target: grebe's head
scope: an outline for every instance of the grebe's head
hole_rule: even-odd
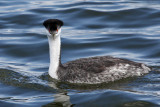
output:
[[[59,35],[59,34],[61,31],[61,26],[63,26],[63,21],[62,21],[58,19],[47,19],[49,20],[45,20],[43,23],[43,24],[47,30],[48,34],[48,36],[54,36]]]

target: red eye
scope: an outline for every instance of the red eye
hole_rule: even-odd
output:
[[[58,28],[57,31],[58,33]]]

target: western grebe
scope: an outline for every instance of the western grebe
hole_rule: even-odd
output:
[[[60,39],[61,27],[63,26],[63,22],[61,20],[57,19],[49,19],[45,21],[44,22],[43,24],[47,30],[48,42],[49,40],[50,59],[49,74],[52,78],[67,82],[73,83],[77,83],[94,84],[112,81],[118,80],[124,78],[136,76],[140,76],[149,72],[151,69],[144,64],[140,63],[138,63],[124,59],[111,57],[112,56],[102,56],[86,58],[83,58],[68,62],[69,63],[61,64],[61,58],[60,60],[61,54],[61,37]]]

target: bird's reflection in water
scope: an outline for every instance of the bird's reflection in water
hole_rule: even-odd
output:
[[[70,96],[67,95],[67,93],[58,93],[53,95],[54,97],[54,101],[51,103],[47,104],[41,107],[73,107],[73,105],[70,101]]]
[[[72,107],[76,104],[72,104],[70,100],[71,98],[68,94],[67,89],[71,90],[71,89],[75,90],[79,92],[89,92],[97,90],[111,89],[116,90],[123,90],[131,92],[132,91],[127,88],[128,85],[126,84],[131,84],[129,83],[136,79],[135,77],[117,81],[109,83],[99,84],[91,85],[83,84],[79,85],[81,84],[75,84],[63,83],[53,79],[49,77],[50,78],[47,78],[48,83],[49,87],[51,87],[54,91],[54,89],[57,90],[57,94],[56,92],[53,96],[54,97],[53,102],[43,106],[44,107]],[[107,94],[107,91],[106,92]]]
[[[56,89],[58,92],[57,93],[53,95],[54,99],[53,102],[47,104],[41,107],[73,107],[73,105],[70,101],[70,97],[71,96],[67,95],[67,91],[62,89],[58,88],[58,82],[57,81],[52,79],[49,83],[48,81],[48,85],[54,89]]]

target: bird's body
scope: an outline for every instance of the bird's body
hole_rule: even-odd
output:
[[[79,83],[94,84],[106,82],[107,83],[111,81],[119,80],[120,79],[129,77],[140,76],[149,72],[150,69],[148,67],[141,63],[138,63],[124,59],[116,58],[109,56],[98,56],[100,57],[96,57],[84,58],[80,59],[66,63],[63,66],[62,64],[60,68],[57,72],[58,76],[61,81],[67,81],[71,83]]]
[[[61,41],[60,37],[61,27],[63,24],[63,22],[57,19],[48,19],[42,24],[45,26],[49,33],[48,34],[49,45],[50,53],[50,61],[49,74],[51,77],[59,80],[68,82],[72,83],[76,83],[95,84],[100,83],[113,81],[128,77],[139,76],[148,73],[150,70],[150,68],[145,65],[146,64],[138,63],[124,59],[116,58],[109,56],[102,56],[86,58],[77,59],[77,60],[66,63],[62,65],[61,62],[60,56],[61,50]]]

